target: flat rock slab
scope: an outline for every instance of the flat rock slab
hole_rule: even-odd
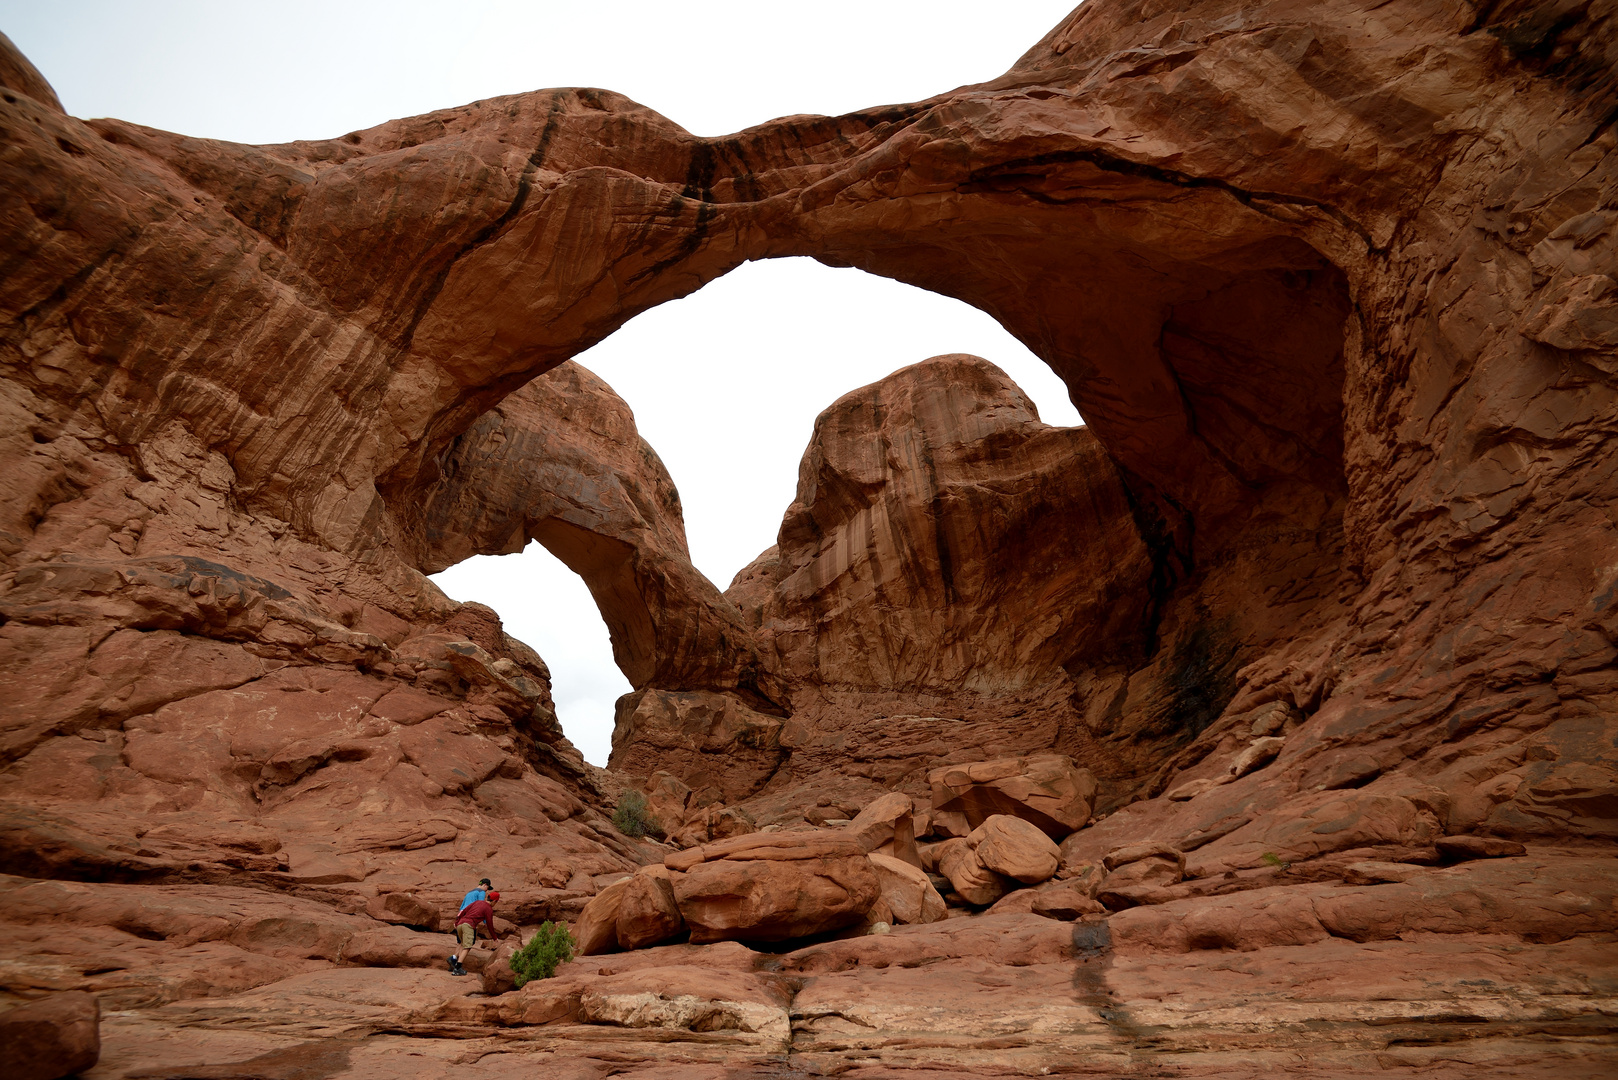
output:
[[[308,973],[225,998],[179,1001],[154,1011],[163,1020],[188,1026],[224,1027],[328,1039],[360,1035],[380,1027],[397,1026],[434,1007],[452,994],[478,988],[475,979],[452,976],[447,970],[342,968]]]
[[[467,982],[436,972],[349,969],[291,979],[222,1001],[202,1001],[115,1014],[105,1024],[104,1062],[90,1077],[109,1080],[155,1060],[190,1066],[163,1075],[211,1080],[308,1076],[291,1068],[320,1064],[322,1080],[460,1075],[461,1064],[489,1063],[473,1076],[604,1076],[778,1077],[781,1053],[828,1074],[863,1076],[1039,1075],[1041,1070],[1143,1077],[1172,1064],[1185,1075],[1232,1078],[1277,1070],[1342,1078],[1423,1069],[1422,1076],[1597,1077],[1618,1055],[1617,945],[1583,938],[1542,946],[1499,935],[1424,935],[1415,941],[1326,941],[1248,951],[1120,952],[1108,946],[1104,924],[1066,924],[1028,914],[963,918],[826,944],[775,957],[734,943],[666,946],[566,963],[555,977],[497,997],[464,994]]]
[[[1276,945],[1309,945],[1333,936],[1355,940],[1383,940],[1406,934],[1510,934],[1532,942],[1554,942],[1585,934],[1618,931],[1618,860],[1546,857],[1490,860],[1412,873],[1405,881],[1360,886],[1300,885],[1265,888],[1229,895],[1176,901],[1119,912],[1110,919],[1112,942],[1121,951],[1186,951],[1219,947],[1244,951]]]
[[[686,871],[704,862],[723,860],[789,861],[836,858],[866,854],[865,849],[856,837],[817,832],[805,833],[750,834],[701,846],[667,856],[663,862],[670,870]]]

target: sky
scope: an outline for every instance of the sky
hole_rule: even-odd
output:
[[[842,112],[916,100],[1000,75],[1072,9],[1074,0],[1019,0],[1008,4],[825,0],[815,5],[754,5],[721,15],[649,0],[419,3],[284,0],[274,5],[153,0],[0,0],[0,27],[51,82],[69,113],[84,118],[109,116],[189,135],[253,143],[332,137],[397,118],[498,95],[559,86],[598,86],[625,94],[700,135],[722,135],[787,114]],[[680,490],[694,564],[721,587],[774,540],[816,415],[842,394],[935,354],[969,351],[999,364],[1033,399],[1047,424],[1081,423],[1056,376],[988,316],[958,301],[875,276],[797,258],[747,264],[686,298],[651,309],[576,359],[606,380],[633,408],[641,434],[658,450]],[[520,555],[473,558],[434,577],[448,596],[494,606],[510,632],[538,650],[552,670],[553,694],[564,729],[590,762],[606,764],[615,698],[631,689],[613,664],[606,630],[583,583],[536,544]]]

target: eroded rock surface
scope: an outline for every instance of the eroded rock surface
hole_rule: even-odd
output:
[[[772,1075],[784,1052],[822,1072],[1247,1071],[1568,1076],[1612,1071],[1611,852],[1618,833],[1618,541],[1613,520],[1618,190],[1613,12],[1602,4],[1129,3],[1089,0],[997,81],[839,118],[792,117],[704,140],[616,94],[560,89],[485,101],[323,141],[248,148],[65,115],[41,75],[1,41],[0,266],[0,667],[7,685],[0,780],[10,996],[85,989],[108,998],[100,1074],[398,1075],[416,1071],[567,1075]],[[929,797],[929,771],[1059,752],[1099,781],[1051,882],[1030,888],[980,864],[965,834],[928,848],[962,900],[1013,906],[815,946],[772,963],[735,944],[656,946],[482,1000],[421,962],[448,939],[428,932],[482,872],[499,875],[513,923],[572,917],[645,862],[690,879],[814,861],[730,858],[775,836],[715,838],[674,856],[611,830],[593,776],[555,729],[544,666],[485,609],[447,602],[422,571],[532,538],[554,546],[592,583],[639,694],[626,704],[614,761],[638,779],[666,768],[702,810],[735,804],[762,829],[806,820],[833,830],[891,789]],[[987,362],[944,357],[843,397],[822,417],[778,544],[723,594],[688,570],[667,480],[611,394],[580,371],[533,383],[632,316],[752,259],[793,253],[889,275],[978,305],[1029,344],[1065,379],[1089,427],[1049,429]],[[860,926],[882,890],[875,874],[811,905]],[[64,953],[49,924],[76,906],[95,919]],[[732,929],[732,882],[701,926]],[[811,929],[782,890],[783,934]]]
[[[100,1055],[100,1007],[96,996],[80,991],[68,991],[0,1012],[0,1043],[6,1054],[8,1074],[19,1080],[53,1080],[83,1073],[95,1065]]]

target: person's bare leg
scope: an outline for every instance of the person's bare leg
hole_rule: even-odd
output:
[[[450,969],[452,974],[467,974],[461,962],[472,946],[460,944],[460,939],[457,931],[457,946],[450,958]]]

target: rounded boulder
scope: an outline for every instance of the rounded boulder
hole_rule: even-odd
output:
[[[985,868],[1025,884],[1037,884],[1050,879],[1059,867],[1061,859],[1059,846],[1042,830],[1028,821],[1007,815],[992,815],[970,834],[967,842],[975,848],[978,860]]]
[[[773,860],[722,859],[702,863],[670,876],[679,910],[690,930],[693,945],[725,940],[782,941],[843,929],[861,921],[883,892],[876,871],[864,854],[839,857]]]

